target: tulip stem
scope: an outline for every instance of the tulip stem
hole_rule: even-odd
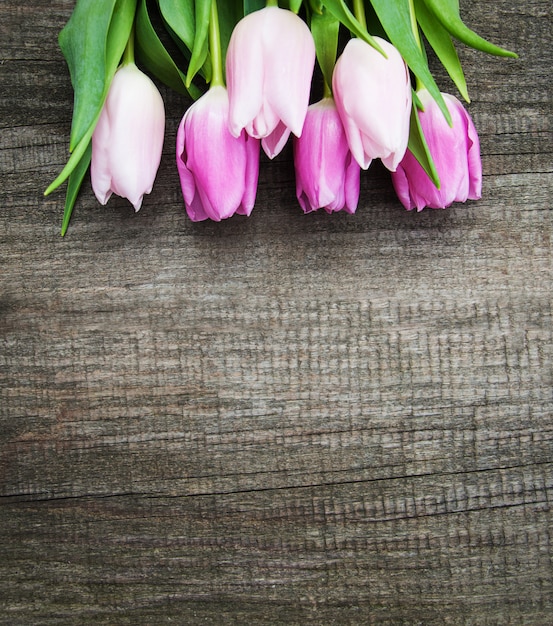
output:
[[[122,65],[126,65],[134,62],[135,59],[134,54],[134,40],[135,30],[133,24],[125,49],[123,53]]]
[[[363,0],[353,0],[353,12],[356,18],[363,28],[367,31],[367,25],[365,9]]]
[[[216,0],[212,0],[209,27],[209,44],[212,68],[212,75],[210,83],[211,86],[224,86],[224,81],[222,55],[218,14]]]

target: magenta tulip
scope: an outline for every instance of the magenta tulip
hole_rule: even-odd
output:
[[[294,140],[294,159],[296,174],[296,192],[299,203],[305,213],[323,208],[329,213],[343,209],[349,213],[354,213],[357,207],[360,189],[360,167],[354,159],[349,149],[343,125],[333,100],[330,96],[312,105],[308,109],[301,137]]]
[[[440,180],[440,189],[436,187],[410,151],[406,153],[396,172],[392,174],[392,180],[399,199],[408,211],[416,207],[419,212],[425,207],[436,208],[444,208],[455,202],[464,202],[468,199],[475,200],[481,198],[482,173],[479,140],[475,127],[468,113],[456,98],[448,94],[442,94],[452,118],[453,126],[449,126],[438,106],[426,89],[416,92],[425,110],[418,112],[421,125]]]
[[[99,202],[105,206],[112,193],[128,199],[137,211],[141,208],[143,195],[151,192],[160,162],[164,138],[165,120],[164,104],[160,94],[153,82],[131,62],[121,67],[115,74],[99,119],[92,137],[91,181],[93,190]]]
[[[219,221],[235,214],[250,215],[255,202],[259,165],[259,141],[250,137],[243,130],[238,137],[232,136],[228,128],[229,112],[229,105],[227,89],[221,86],[214,86],[187,110],[178,129],[176,150],[177,164],[186,210],[191,220],[198,221],[209,219]]]
[[[395,170],[407,148],[412,97],[409,73],[401,56],[394,46],[379,37],[374,38],[386,54],[386,57],[361,39],[351,39],[337,61],[333,75],[333,90],[338,110],[344,125],[350,149],[355,159],[363,169],[367,169],[373,159],[380,158],[388,170]]]
[[[300,137],[309,101],[310,88],[315,58],[315,48],[312,35],[305,22],[291,11],[272,6],[248,14],[238,23],[231,36],[226,57],[226,74],[230,103],[230,130],[235,137],[239,136],[243,129],[251,136],[262,140],[263,149],[270,158],[276,156],[283,148],[291,132]]]

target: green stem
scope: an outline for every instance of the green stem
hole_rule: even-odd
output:
[[[220,37],[219,21],[218,17],[217,4],[217,0],[212,0],[211,4],[211,8],[209,28],[209,44],[212,68],[212,76],[210,84],[212,86],[224,86],[224,80],[222,56],[222,51]]]
[[[277,7],[278,7],[278,0],[267,0],[266,5],[266,7],[272,7],[270,6]]]
[[[134,44],[135,30],[133,25],[123,54],[122,65],[126,65],[129,64],[134,63],[135,59],[134,54]]]
[[[367,24],[364,4],[363,0],[353,0],[353,12],[358,22],[362,25],[365,30],[367,29]]]
[[[322,82],[324,83],[323,88],[323,98],[331,98],[333,95],[331,87],[328,85],[326,79]]]

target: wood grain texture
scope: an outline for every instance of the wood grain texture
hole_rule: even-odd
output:
[[[188,102],[166,90],[167,138],[156,186],[136,216],[126,201],[113,198],[107,207],[98,206],[86,181],[67,238],[59,238],[63,192],[44,199],[41,193],[65,163],[72,106],[71,84],[55,38],[74,7],[70,0],[17,3],[7,0],[0,6],[0,397],[0,624],[550,624],[553,610],[553,573],[551,547],[553,480],[552,179],[551,4],[547,0],[461,2],[462,15],[480,34],[519,53],[519,60],[499,60],[459,47],[472,97],[470,110],[481,137],[484,172],[483,199],[443,211],[405,212],[396,200],[387,172],[376,163],[362,177],[361,203],[356,215],[302,215],[296,202],[290,148],[273,162],[262,161],[257,205],[250,219],[237,217],[220,224],[189,222],[184,213],[173,157],[174,133]],[[446,77],[436,68],[442,90],[454,90]]]

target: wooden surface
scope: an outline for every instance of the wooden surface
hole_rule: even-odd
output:
[[[397,202],[387,172],[376,163],[362,178],[361,202],[357,215],[303,215],[296,202],[290,148],[273,162],[262,162],[257,206],[251,218],[193,225],[185,216],[173,159],[174,133],[188,102],[164,89],[168,119],[163,161],[154,191],[136,216],[127,202],[113,198],[105,209],[96,203],[87,178],[67,238],[59,238],[64,192],[43,199],[42,192],[65,162],[73,99],[69,77],[55,38],[74,7],[71,1],[3,2],[0,8],[1,91],[0,196],[0,624],[551,624],[553,607],[552,528],[553,470],[552,263],[551,3],[547,0],[461,2],[462,15],[483,35],[521,54],[517,61],[495,59],[460,47],[472,98],[470,109],[481,137],[484,172],[483,199],[443,211],[405,212]],[[443,91],[454,89],[437,70]]]

